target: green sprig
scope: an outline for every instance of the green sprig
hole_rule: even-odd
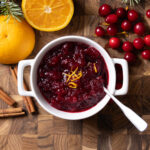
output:
[[[12,1],[4,0],[0,0],[0,15],[8,15],[7,20],[11,17],[10,16],[14,17],[16,20],[21,21],[20,18],[21,17],[23,17],[23,14],[21,9],[20,6],[11,0]]]
[[[123,2],[127,4],[128,3],[131,5],[129,6],[134,6],[136,4],[134,3],[139,4],[140,2],[140,0],[122,0]]]

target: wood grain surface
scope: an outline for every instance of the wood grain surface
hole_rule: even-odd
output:
[[[145,119],[149,124],[148,129],[142,133],[138,132],[124,116],[117,106],[113,103],[109,103],[101,112],[94,116],[84,120],[78,121],[69,121],[60,119],[53,116],[44,111],[34,100],[36,107],[37,105],[38,114],[31,115],[27,114],[27,116],[12,118],[0,119],[0,150],[150,150],[150,61],[142,60],[139,54],[137,65],[130,66],[130,78],[129,91],[127,95],[118,97],[122,102],[131,108]],[[45,44],[54,39],[66,35],[78,35],[85,36],[99,43],[104,47],[109,40],[100,38],[94,36],[94,31],[99,21],[104,22],[98,15],[98,9],[101,4],[106,3],[110,4],[114,8],[121,6],[125,8],[125,5],[121,3],[121,0],[74,0],[75,8],[75,13],[71,22],[65,29],[52,33],[35,31],[36,33],[36,45],[32,55],[28,58],[34,58],[35,56]],[[18,106],[24,106],[22,97],[18,95],[17,88],[10,71],[8,65],[0,65],[0,87],[8,93],[13,98],[18,102]],[[148,29],[146,30],[150,31],[150,19],[146,18],[145,13],[148,8],[150,8],[150,0],[142,0],[142,4],[135,7],[141,15]],[[123,58],[124,54],[113,49],[107,48],[107,50],[111,57]],[[30,69],[28,67],[25,71],[25,77],[26,81],[30,86],[29,79]],[[129,37],[127,38],[122,37],[122,40],[128,40],[132,41],[136,35],[131,33]],[[4,102],[0,100],[0,109],[9,107]]]

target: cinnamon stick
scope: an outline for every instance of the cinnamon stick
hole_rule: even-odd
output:
[[[17,116],[23,115],[26,113],[24,112],[23,111],[22,107],[17,107],[19,108],[13,108],[1,109],[0,112],[0,118],[3,117]]]
[[[10,108],[4,109],[0,109],[0,114],[4,114],[15,113],[19,113],[23,111],[22,107],[17,107],[19,108]]]
[[[18,70],[16,65],[15,67],[11,69],[11,71],[14,78],[15,76],[15,80],[17,84],[17,74]],[[24,81],[23,83],[25,91],[26,90],[28,90],[27,86],[26,85]]]
[[[17,82],[17,74],[15,70],[15,66],[14,68],[10,67],[10,70],[13,77],[17,85],[18,80]],[[26,107],[28,111],[29,112],[30,112],[30,108],[26,98],[25,96],[22,96]]]
[[[10,67],[10,70],[13,77],[17,85],[17,74],[15,70],[15,68]],[[30,108],[28,102],[27,103],[27,98],[24,96],[22,96],[26,107],[28,111],[29,112],[30,112]]]
[[[36,112],[35,111],[35,110],[33,102],[31,98],[30,97],[26,97],[27,101],[28,105],[29,103],[30,113]]]
[[[31,113],[29,102],[28,103],[27,97],[23,96],[23,99],[28,112]]]
[[[23,99],[27,109],[29,113],[31,113],[35,112],[35,110],[33,102],[31,98],[27,96],[28,97],[24,97],[23,95]],[[11,66],[10,69],[13,77],[16,82],[17,85],[17,67],[12,68]],[[24,83],[23,82],[25,90],[28,90],[26,84]]]
[[[0,118],[5,117],[9,117],[16,116],[25,115],[25,112],[20,112],[18,113],[12,113],[0,114]]]
[[[13,77],[16,83],[17,83],[17,74],[15,72],[13,67],[10,67],[10,70]]]
[[[26,96],[28,97],[25,97],[30,110],[29,112],[31,113],[35,112],[35,110],[33,102],[31,98],[32,97]],[[18,73],[17,68],[17,66],[14,67],[14,71],[16,75],[17,78],[17,71]],[[26,90],[28,90],[27,85],[26,86],[25,82],[23,82],[24,88]]]
[[[7,103],[7,104],[11,106],[15,104],[16,103],[12,98],[7,95],[7,93],[5,93],[0,87],[0,99],[1,99]]]

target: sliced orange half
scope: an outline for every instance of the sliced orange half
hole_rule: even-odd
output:
[[[22,9],[25,17],[29,24],[33,27],[39,30],[44,31],[56,31],[61,29],[67,26],[69,23],[73,15],[74,11],[74,6],[72,0],[23,0],[22,3]]]

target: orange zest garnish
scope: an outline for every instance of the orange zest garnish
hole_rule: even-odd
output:
[[[81,71],[76,75],[75,73],[75,77],[72,77],[71,81],[75,81],[81,78],[82,76],[82,72]]]
[[[75,75],[77,70],[78,70],[78,66],[70,75],[68,74],[69,75],[67,81],[68,83],[69,81],[72,77],[73,76]]]
[[[94,65],[93,63],[95,73],[97,73],[97,70],[95,62]]]
[[[78,85],[77,84],[73,82],[69,82],[68,85],[70,88],[77,88]]]
[[[67,81],[66,82],[70,88],[77,88],[78,85],[76,85],[78,84],[73,81],[79,80],[82,76],[82,71],[79,71],[77,74],[78,68],[78,66],[73,72],[71,67],[71,73],[66,74],[68,73],[63,73],[66,77],[67,75]]]

